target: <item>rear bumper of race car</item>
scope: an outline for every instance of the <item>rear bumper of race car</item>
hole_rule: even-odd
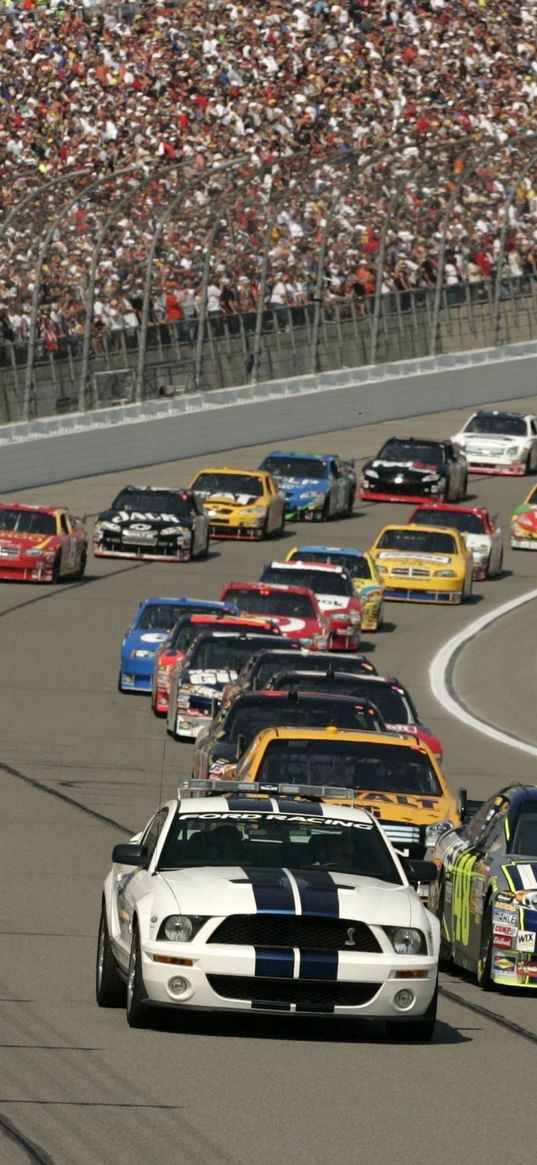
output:
[[[269,1013],[399,1020],[416,1019],[425,1013],[434,996],[437,977],[437,961],[433,956],[361,955],[338,951],[300,952],[298,960],[293,950],[268,950],[251,947],[199,946],[194,944],[154,943],[142,946],[142,968],[147,1000],[155,1005],[218,1011],[253,1011]]]

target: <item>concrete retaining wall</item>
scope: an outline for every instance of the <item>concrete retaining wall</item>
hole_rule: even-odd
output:
[[[192,395],[169,401],[162,399],[139,406],[130,405],[96,412],[5,426],[0,430],[0,492],[8,491],[118,470],[139,467],[266,441],[275,441],[380,421],[534,395],[537,391],[537,342],[453,355],[435,357],[372,368],[352,369]]]

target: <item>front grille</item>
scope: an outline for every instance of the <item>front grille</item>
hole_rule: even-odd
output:
[[[308,916],[253,914],[249,915],[233,915],[223,920],[208,940],[209,943],[271,947],[299,948],[303,950],[348,950],[365,953],[379,953],[382,949],[372,931],[363,922]],[[352,946],[348,941],[349,928],[354,932]]]
[[[207,980],[216,994],[223,998],[229,999],[255,1001],[267,1004],[298,1004],[313,1009],[329,1006],[359,1006],[370,1001],[378,991],[380,985],[376,983],[317,982],[302,980],[259,979],[243,976],[208,975]]]
[[[13,560],[18,559],[21,553],[20,549],[16,546],[14,547],[3,545],[0,548],[0,556],[1,558]]]
[[[162,542],[161,543],[128,541],[117,537],[105,537],[100,544],[103,551],[116,552],[124,552],[133,555],[151,554],[151,556],[168,557],[176,557],[181,551],[181,547],[178,547],[176,541]]]
[[[394,567],[391,571],[392,576],[405,577],[429,578],[431,574],[429,569],[414,567]]]

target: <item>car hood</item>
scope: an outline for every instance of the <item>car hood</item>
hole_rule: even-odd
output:
[[[297,617],[285,616],[280,616],[271,614],[269,617],[275,621],[282,631],[282,636],[287,636],[291,638],[312,638],[322,633],[323,629],[316,619],[305,619]]]
[[[377,564],[383,566],[388,566],[392,564],[400,566],[431,565],[441,567],[451,567],[457,560],[457,555],[429,553],[412,553],[405,550],[393,550],[388,549],[378,551],[375,556]]]
[[[317,594],[317,599],[318,605],[323,612],[342,611],[348,610],[352,602],[352,596],[347,596],[323,594],[324,595]],[[357,609],[357,603],[354,608]]]
[[[419,481],[432,474],[442,475],[445,471],[443,466],[435,464],[428,464],[424,462],[395,462],[376,459],[364,465],[364,472],[371,469],[376,471],[382,480],[391,481],[402,478],[411,481]]]
[[[328,493],[329,483],[325,480],[289,477],[284,477],[277,475],[275,479],[278,485],[285,493],[286,497],[299,496],[304,492]]]
[[[521,505],[515,510],[512,519],[528,529],[537,530],[537,507]]]
[[[0,545],[23,552],[28,549],[39,548],[45,549],[48,546],[53,545],[57,538],[56,535],[21,533],[14,531],[6,531],[0,530]]]
[[[161,876],[174,896],[178,912],[208,916],[257,913],[256,894],[263,890],[263,898],[272,897],[275,914],[288,906],[290,880],[285,871],[280,869],[262,869],[245,866],[223,866],[219,867],[204,867],[161,872]],[[392,925],[409,926],[412,913],[413,897],[407,886],[388,884],[377,879],[321,870],[290,870],[291,877],[298,890],[295,901],[307,900],[307,910],[303,913],[334,916],[334,886],[338,892],[338,917],[361,920],[374,925],[381,925],[388,922]]]
[[[473,451],[488,448],[501,449],[502,452],[509,447],[518,446],[527,442],[528,438],[524,435],[517,436],[504,434],[463,434],[457,438],[457,443],[463,445],[466,451]]]
[[[166,639],[169,633],[166,631],[154,631],[135,629],[128,634],[124,640],[123,647],[123,651],[140,650],[146,650],[153,655],[155,655],[159,647]]]
[[[110,509],[100,514],[97,519],[96,525],[104,524],[113,526],[122,531],[133,528],[139,530],[147,529],[156,530],[161,530],[171,527],[192,527],[192,518],[186,515],[182,516],[167,513],[118,511]]]

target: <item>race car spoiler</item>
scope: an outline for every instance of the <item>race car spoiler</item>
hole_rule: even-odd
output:
[[[189,779],[179,783],[177,788],[178,800],[198,795],[249,794],[282,797],[294,797],[312,800],[337,799],[346,799],[353,800],[357,791],[353,788],[291,784],[270,782],[247,782],[212,779]]]

